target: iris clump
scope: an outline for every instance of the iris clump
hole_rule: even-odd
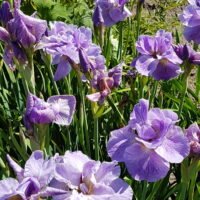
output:
[[[184,9],[182,14],[179,17],[180,20],[184,26],[184,31],[183,33],[187,41],[193,41],[198,44],[200,43],[200,8],[200,4],[199,0],[188,0],[190,4]]]
[[[177,77],[182,72],[180,66],[179,66],[182,62],[182,61],[176,54],[172,46],[172,34],[163,30],[159,30],[154,37],[152,36],[145,35],[141,35],[136,43],[136,47],[138,52],[141,54],[138,58],[134,59],[131,65],[135,67],[137,70],[139,74],[146,76],[150,76],[154,78],[156,80],[168,80]]]
[[[61,188],[65,190],[65,194],[53,196],[53,200],[65,200],[70,199],[85,200],[89,199],[93,200],[100,199],[104,200],[109,199],[118,199],[131,200],[133,195],[131,187],[121,179],[119,178],[120,174],[120,168],[116,162],[103,162],[91,160],[90,158],[79,151],[75,152],[71,152],[67,151],[64,156],[57,156],[56,158],[58,161],[55,168],[55,175],[54,179],[51,184],[51,187],[57,188]]]
[[[61,125],[69,125],[71,122],[75,111],[76,101],[75,97],[71,95],[62,95],[52,96],[48,98],[46,103],[43,99],[41,99],[30,93],[28,94],[27,101],[26,110],[24,118],[25,126],[26,124],[27,129],[31,129],[32,128],[34,124],[42,124],[55,123]]]
[[[142,99],[135,105],[133,111],[130,116],[130,119],[128,125],[120,129],[111,132],[111,136],[109,140],[107,145],[107,149],[108,153],[112,160],[116,160],[120,162],[124,162],[129,172],[134,179],[139,180],[146,180],[150,182],[154,182],[165,177],[167,175],[170,166],[169,163],[181,163],[185,157],[189,155],[189,144],[187,139],[184,135],[182,129],[174,124],[179,120],[177,114],[170,110],[167,110],[156,108],[149,109],[149,104],[148,100]]]
[[[128,1],[126,0],[96,0],[95,3],[95,8],[93,16],[93,21],[96,26],[98,26],[102,25],[108,27],[113,25],[120,21],[122,21],[126,18],[132,15],[132,13],[127,9],[125,5]]]
[[[45,160],[42,151],[34,151],[25,164],[24,169],[20,166],[8,155],[7,157],[10,165],[13,169],[17,176],[18,179],[10,178],[0,181],[0,200],[17,199],[28,200],[26,199],[37,200],[40,198],[51,197],[56,200],[75,199],[79,200],[88,199],[100,199],[104,200],[113,198],[118,199],[131,200],[133,193],[131,187],[125,182],[119,178],[120,174],[120,168],[116,162],[101,162],[92,160],[81,152],[80,151],[72,152],[67,151],[64,156],[59,156],[57,153],[55,156]]]

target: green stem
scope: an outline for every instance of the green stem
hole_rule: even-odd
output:
[[[154,81],[152,91],[150,96],[150,100],[149,105],[150,107],[153,106],[154,99],[156,95],[158,85],[158,81]]]
[[[95,147],[94,145],[95,149],[95,160],[100,160],[99,153],[99,133],[98,122],[98,118],[94,118],[94,141]]]
[[[188,167],[188,158],[186,158],[181,164],[181,179],[180,188],[179,192],[177,196],[177,200],[182,200],[186,199],[187,192],[189,184],[189,180]]]
[[[84,122],[84,113],[83,108],[83,104],[81,101],[80,105],[79,116],[79,123],[80,121],[79,126],[79,131],[80,135],[79,136],[80,142],[82,146],[83,150],[84,153],[88,153],[86,151],[85,143],[84,130],[84,124],[83,126]]]
[[[194,192],[196,181],[197,178],[200,165],[200,162],[198,158],[196,159],[194,158],[191,162],[190,166],[193,165],[192,168],[190,175],[191,173],[191,180],[189,188],[189,196],[188,200],[193,200],[194,198]]]
[[[180,117],[183,107],[184,101],[185,101],[185,97],[187,92],[188,82],[188,78],[187,74],[184,74],[183,81],[183,90],[181,96],[181,101],[179,106],[178,115]]]
[[[57,95],[60,95],[60,93],[57,86],[56,81],[55,82],[54,77],[51,64],[51,59],[50,58],[46,58],[48,59],[48,62],[46,63],[49,75],[53,84],[54,89]]]
[[[40,149],[40,150],[44,150],[46,146],[46,139],[48,139],[49,135],[49,124],[39,124],[35,126],[37,127],[37,133],[39,141]]]
[[[138,0],[136,11],[136,19],[137,23],[136,30],[136,38],[135,36],[136,40],[137,40],[140,33],[141,18],[142,8],[143,3],[141,3],[141,0]]]
[[[27,51],[28,67],[25,67],[24,69],[24,73],[26,81],[27,81],[30,92],[33,92],[31,93],[35,94],[35,74],[34,70],[33,57],[33,51],[34,53],[33,49],[31,49],[27,50]]]
[[[72,150],[72,144],[70,132],[67,128],[67,145],[69,150]]]
[[[199,96],[200,88],[200,67],[197,68],[196,82],[196,96],[198,97],[198,101],[200,104],[200,94]]]
[[[12,126],[11,128],[11,124],[10,121],[8,125],[9,127],[8,131],[9,130],[10,137],[14,146],[17,151],[17,153],[18,151],[21,157],[22,157],[24,161],[27,160],[27,156],[28,157],[26,153],[26,151],[25,153],[19,144],[16,138],[15,139],[15,135],[13,133]]]
[[[123,38],[123,22],[120,22],[119,35],[118,49],[117,54],[117,59],[120,61],[122,58],[122,52]]]
[[[146,200],[146,195],[148,187],[148,182],[146,181],[144,181],[142,195],[141,200]]]
[[[119,117],[122,122],[123,126],[124,124],[125,126],[126,122],[123,116],[120,112],[119,110],[114,103],[111,97],[109,96],[108,95],[107,100],[109,104],[112,108],[114,111]]]
[[[104,55],[106,58],[106,65],[108,66],[110,59],[110,54],[111,50],[110,52],[111,43],[110,42],[111,28],[108,28],[106,35],[106,43],[104,42],[105,43],[104,48]]]
[[[91,155],[90,146],[90,138],[88,130],[87,120],[85,104],[85,90],[84,90],[82,82],[80,77],[78,74],[78,82],[80,91],[81,99],[80,112],[81,134],[83,136],[81,136],[83,140],[82,141],[83,149],[85,149],[85,151],[89,156]],[[86,147],[85,145],[86,142]]]
[[[99,27],[99,43],[102,50],[104,46],[104,36],[105,28],[102,23]]]

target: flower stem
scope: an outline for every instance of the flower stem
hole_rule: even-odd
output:
[[[195,158],[191,160],[190,168],[191,170],[190,169],[191,173],[190,171],[191,176],[191,180],[189,188],[189,196],[188,200],[193,200],[194,198],[194,190],[195,186],[198,173],[198,172],[200,169],[200,162],[198,158]]]
[[[55,82],[54,77],[51,64],[51,59],[49,58],[47,58],[47,62],[46,63],[49,75],[53,84],[54,89],[57,95],[60,95],[60,93],[57,86],[56,81]]]
[[[111,97],[109,97],[108,95],[107,100],[109,104],[115,112],[119,117],[123,125],[127,124],[126,123],[126,122],[123,116],[120,112],[119,110],[114,103]]]
[[[153,106],[154,99],[156,95],[158,85],[158,81],[154,81],[152,91],[150,96],[150,100],[149,107]]]
[[[90,146],[90,138],[88,130],[87,119],[86,115],[85,100],[85,92],[83,86],[82,81],[78,73],[78,82],[81,100],[80,109],[80,121],[81,125],[80,123],[81,131],[80,129],[81,133],[82,143],[83,149],[85,149],[85,151],[89,156],[91,155]],[[86,147],[85,145],[86,142]]]
[[[98,118],[94,118],[94,141],[95,147],[94,145],[95,149],[95,160],[100,160],[99,151],[99,135],[98,122]]]
[[[27,81],[30,92],[33,92],[31,93],[35,94],[35,74],[34,70],[33,57],[33,51],[34,53],[33,49],[31,49],[27,50],[27,51],[28,67],[25,67],[24,69],[24,73],[26,81]]]
[[[198,102],[200,103],[200,94],[199,96],[200,88],[200,67],[197,68],[196,82],[196,94],[198,98]]]
[[[123,46],[122,48],[123,42],[123,22],[120,22],[119,35],[118,48],[117,55],[117,59],[120,61],[122,58],[122,52]]]
[[[136,19],[137,23],[136,30],[136,38],[135,36],[136,40],[137,40],[140,33],[140,29],[141,21],[140,23],[141,19],[142,8],[143,2],[140,0],[138,0],[137,4],[136,13]]]
[[[188,78],[187,74],[184,74],[183,79],[183,88],[181,96],[181,101],[179,106],[178,115],[180,117],[183,107],[184,101],[185,101],[185,97],[187,92],[188,82]]]

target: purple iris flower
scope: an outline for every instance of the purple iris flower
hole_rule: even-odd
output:
[[[102,25],[107,26],[111,26],[115,24],[120,21],[122,21],[126,18],[132,15],[132,14],[125,6],[125,5],[127,2],[127,0],[96,0],[95,4],[95,8],[93,16],[93,21],[96,26]]]
[[[130,119],[128,125],[120,129],[112,131],[107,147],[108,153],[112,160],[116,160],[120,162],[124,162],[129,172],[134,179],[139,180],[146,180],[150,182],[156,181],[166,176],[169,170],[169,163],[178,163],[182,162],[185,157],[189,154],[189,144],[187,138],[185,137],[181,128],[175,125],[178,120],[177,114],[170,110],[164,110],[157,108],[149,109],[149,104],[148,100],[142,99],[136,104],[131,114]]]
[[[101,54],[101,48],[98,46],[92,43],[92,31],[88,28],[82,27],[78,28],[77,26],[72,25],[68,25],[62,22],[57,22],[50,24],[50,29],[48,32],[48,36],[44,36],[42,40],[36,49],[44,49],[53,56],[53,64],[57,64],[57,69],[54,76],[54,80],[59,80],[66,76],[70,72],[72,67],[77,68],[76,70],[80,70],[85,73],[95,69],[103,70],[105,67],[105,58]]]
[[[178,65],[182,63],[182,61],[176,54],[172,46],[172,34],[163,30],[158,30],[155,37],[144,35],[140,36],[138,41],[136,43],[136,47],[138,51],[141,55],[138,58],[134,59],[131,65],[136,67],[137,71],[142,75],[147,76],[152,76],[154,79],[159,80],[168,80],[176,77],[182,72],[180,66]]]
[[[193,50],[190,46],[185,44],[186,45],[175,45],[173,46],[174,50],[180,59],[183,60],[187,61],[191,64],[195,64],[199,65],[200,63],[200,52],[197,52]]]
[[[122,77],[122,65],[124,64],[120,64],[115,67],[109,70],[108,72],[104,71],[96,71],[95,75],[94,73],[94,77],[91,81],[91,84],[93,88],[97,90],[98,92],[88,95],[87,96],[88,99],[95,102],[100,102],[98,103],[102,104],[106,98],[111,92],[112,89],[116,88],[120,85]]]
[[[59,194],[63,194],[65,192],[59,189],[49,187],[48,185],[53,178],[55,165],[55,159],[53,158],[48,159],[44,159],[43,152],[41,151],[36,151],[32,153],[32,154],[25,164],[24,170],[21,166],[19,166],[8,154],[7,157],[10,165],[13,169],[17,176],[17,180],[12,178],[10,178],[0,181],[0,198],[1,200],[14,199],[19,199],[28,200],[26,199],[34,200],[38,200],[39,197],[46,197]]]
[[[94,200],[100,199],[103,200],[112,199],[131,200],[133,194],[130,186],[121,179],[119,178],[120,172],[120,168],[116,162],[102,162],[92,160],[85,155],[79,151],[75,152],[71,152],[67,151],[60,161],[60,162],[56,164],[55,171],[55,178],[52,182],[50,187],[61,188],[65,188],[66,194],[62,195],[54,195],[53,198],[55,200],[66,200],[68,199],[85,200],[89,199]]]
[[[190,145],[190,152],[193,156],[194,155],[200,156],[200,129],[198,125],[196,124],[198,123],[194,123],[187,128],[185,132],[186,132],[186,137],[188,138]]]
[[[40,40],[45,33],[47,29],[47,22],[44,20],[39,19],[29,16],[25,15],[23,12],[18,9],[15,9],[14,14],[14,18],[9,21],[8,24],[8,30],[12,38],[16,40],[25,48],[29,48],[31,47],[40,41]]]
[[[75,111],[76,101],[75,97],[71,95],[63,95],[51,96],[46,102],[42,99],[41,99],[30,93],[28,94],[27,101],[26,110],[24,118],[25,124],[28,129],[32,127],[33,124],[40,124],[55,123],[61,125],[69,125],[71,122]]]
[[[22,11],[19,10],[20,2],[21,1],[15,1],[16,7],[15,5],[14,11],[11,12],[10,5],[7,1],[2,3],[2,7],[0,9],[0,20],[3,26],[4,27],[0,27],[0,40],[4,42],[5,44],[4,56],[3,57],[5,62],[9,67],[13,68],[14,66],[15,61],[16,59],[19,63],[17,64],[25,64],[27,60],[26,54],[26,50],[24,49],[30,48],[32,49],[36,43],[38,43],[46,31],[47,27],[47,22],[44,20],[37,19],[33,17],[25,15]]]
[[[189,0],[190,5],[189,5],[184,9],[183,14],[180,15],[179,18],[182,23],[183,23],[184,27],[184,35],[186,39],[186,40],[190,41],[194,41],[195,43],[200,44],[200,19],[200,1],[198,0]]]

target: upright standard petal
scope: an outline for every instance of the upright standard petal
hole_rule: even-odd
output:
[[[34,151],[30,157],[27,161],[24,168],[24,177],[36,177],[39,182],[41,187],[45,186],[50,182],[53,177],[54,167],[54,160],[50,158],[49,161],[47,158],[45,161],[44,157],[43,152],[38,150],[39,151]]]
[[[11,11],[11,10],[9,2],[5,1],[3,1],[2,5],[1,3],[0,14],[0,22],[2,22],[4,26],[9,22],[7,21],[10,21],[13,17]]]

